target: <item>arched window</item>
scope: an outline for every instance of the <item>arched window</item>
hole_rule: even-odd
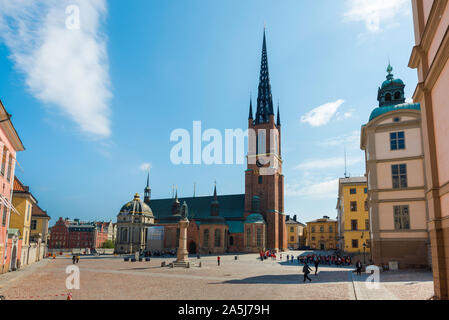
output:
[[[204,229],[203,240],[203,247],[208,248],[209,246],[209,231],[207,228],[205,231]]]
[[[220,247],[221,245],[221,231],[220,229],[216,229],[215,232],[215,247]]]
[[[387,93],[385,96],[385,101],[390,102],[392,99],[392,97],[390,93]]]
[[[401,94],[398,90],[396,93],[395,91],[394,98],[395,100],[399,100],[401,98]]]
[[[263,242],[262,239],[262,230],[261,228],[257,228],[256,235],[256,239],[257,247],[261,248],[263,246],[262,243]]]
[[[127,242],[127,228],[122,228],[121,237],[121,242]]]
[[[249,226],[246,231],[246,247],[250,247],[251,245],[251,230]]]
[[[234,243],[234,239],[232,235],[229,240],[230,247],[231,245],[232,247]]]

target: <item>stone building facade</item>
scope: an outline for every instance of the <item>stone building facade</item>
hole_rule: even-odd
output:
[[[391,261],[399,262],[399,268],[424,267],[428,265],[429,236],[427,227],[428,213],[425,196],[426,184],[424,173],[424,157],[422,141],[420,104],[405,103],[404,89],[405,85],[400,79],[394,79],[391,66],[387,68],[387,80],[383,82],[378,91],[379,106],[373,110],[367,124],[361,127],[361,149],[365,151],[370,223],[371,249],[371,258],[375,264],[387,264]]]
[[[337,221],[329,218],[327,215],[322,218],[307,222],[307,244],[311,249],[320,250],[333,250],[337,249],[337,234],[338,230]]]

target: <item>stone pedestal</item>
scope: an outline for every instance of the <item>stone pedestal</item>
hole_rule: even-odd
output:
[[[181,220],[180,219],[179,224],[180,229],[179,244],[177,254],[177,258],[176,263],[188,263],[189,259],[188,260],[187,239],[187,228],[189,224],[189,219],[185,218]]]

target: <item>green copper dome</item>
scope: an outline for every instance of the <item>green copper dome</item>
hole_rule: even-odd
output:
[[[369,121],[371,121],[376,118],[384,114],[392,111],[401,110],[420,110],[420,104],[418,103],[407,103],[403,104],[393,105],[379,107],[373,110],[370,116]]]

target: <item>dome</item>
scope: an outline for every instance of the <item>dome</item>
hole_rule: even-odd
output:
[[[248,216],[244,223],[247,224],[265,223],[265,221],[262,215],[257,213],[256,213]]]
[[[389,80],[385,80],[382,84],[381,89],[387,88],[386,87],[391,85],[402,86],[404,85],[404,82],[400,79],[393,79]]]
[[[418,103],[404,103],[406,104],[393,105],[389,106],[379,107],[373,110],[370,116],[369,121],[371,121],[376,118],[384,114],[392,111],[403,110],[420,110],[420,104]]]
[[[137,192],[133,200],[129,202],[122,206],[122,207],[119,214],[129,214],[148,215],[153,216],[153,214],[151,208],[145,203],[141,200],[139,195]]]

